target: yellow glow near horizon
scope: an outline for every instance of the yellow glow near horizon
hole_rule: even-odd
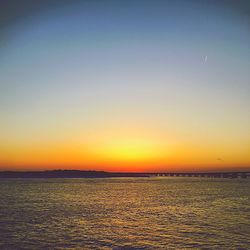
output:
[[[11,142],[9,137],[3,138],[1,149],[0,162],[6,169],[53,169],[57,168],[76,169],[85,169],[115,171],[162,171],[208,169],[212,167],[217,168],[241,166],[247,166],[249,159],[249,155],[245,144],[235,149],[234,145],[229,145],[222,141],[216,145],[212,141],[209,136],[203,138],[202,144],[195,136],[195,134],[191,137],[178,133],[173,129],[166,129],[154,128],[150,125],[137,124],[122,126],[118,126],[110,123],[102,126],[83,131],[81,127],[69,136],[59,129],[50,133],[36,134],[37,140],[32,140],[29,136],[33,135],[27,133],[26,140],[16,137]]]
[[[57,168],[105,170],[110,171],[161,171],[186,170],[217,168],[241,166],[247,166],[249,159],[248,152],[244,144],[236,150],[234,146],[222,142],[216,145],[211,146],[212,142],[209,137],[204,137],[203,142],[199,142],[194,135],[192,137],[185,137],[181,134],[170,129],[168,134],[165,129],[156,128],[152,129],[149,123],[147,128],[142,124],[119,126],[110,123],[94,129],[93,128],[84,133],[80,128],[71,134],[70,138],[59,129],[51,133],[47,132],[40,135],[37,139],[32,141],[27,135],[25,141],[17,137],[10,142],[10,137],[6,137],[3,142],[4,147],[0,145],[1,152],[0,163],[7,169],[11,168],[20,169],[53,169]]]
[[[104,142],[100,147],[99,153],[102,158],[110,160],[125,162],[137,162],[150,160],[158,158],[162,152],[162,149],[160,149],[156,142],[151,141],[143,139],[132,138],[130,139],[121,139],[123,140]]]

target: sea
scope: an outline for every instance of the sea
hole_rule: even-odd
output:
[[[236,179],[185,177],[154,177],[150,178],[116,178],[76,179],[0,179],[0,249],[250,249],[250,179]]]

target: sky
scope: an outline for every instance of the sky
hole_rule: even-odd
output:
[[[128,171],[193,171],[250,169],[250,1],[206,1],[191,0],[147,1],[52,1],[8,1],[2,0],[0,6],[0,170],[82,169],[87,170]]]

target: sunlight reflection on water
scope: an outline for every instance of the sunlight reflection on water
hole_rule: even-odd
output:
[[[0,180],[0,249],[63,249],[67,248],[90,249],[181,249],[187,248],[226,249],[249,248],[250,244],[249,236],[250,232],[249,220],[250,216],[250,180],[243,180],[170,177],[166,178],[135,178],[81,179],[18,179]]]

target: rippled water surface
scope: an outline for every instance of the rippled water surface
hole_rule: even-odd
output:
[[[0,249],[127,249],[185,249],[189,248],[204,249],[250,249],[250,179],[219,179],[168,177],[170,178],[134,178],[100,179],[11,179],[0,180]]]

